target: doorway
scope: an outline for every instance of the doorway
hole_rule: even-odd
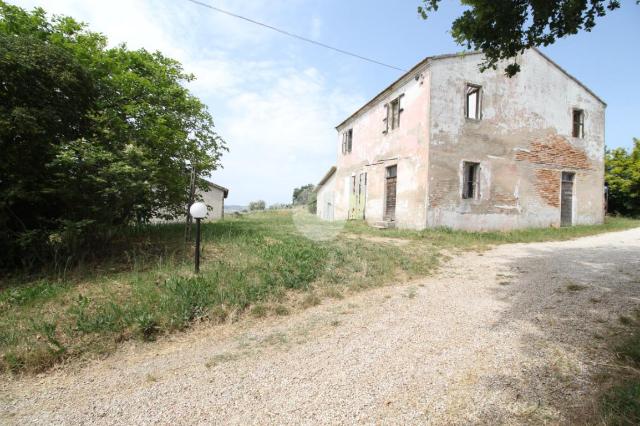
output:
[[[351,181],[350,185],[351,187],[349,203],[348,219],[365,219],[365,214],[367,187],[367,172],[362,172],[357,175],[354,173],[351,177]]]
[[[573,225],[573,193],[575,177],[575,173],[571,172],[562,172],[561,185],[561,226],[564,227]]]
[[[384,221],[395,221],[396,199],[397,165],[386,167],[385,192],[385,198]]]

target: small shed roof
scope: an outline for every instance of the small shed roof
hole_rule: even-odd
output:
[[[216,184],[206,179],[204,179],[211,188],[215,188],[220,190],[223,191],[224,197],[225,198],[227,198],[229,191],[230,190],[226,188]]]
[[[320,187],[322,187],[331,177],[336,171],[337,170],[335,166],[332,166],[329,170],[324,176],[314,189],[314,192],[318,191]]]

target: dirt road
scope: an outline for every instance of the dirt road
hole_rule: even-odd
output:
[[[79,368],[64,368],[39,377],[13,379],[0,384],[0,423],[68,423],[129,424],[151,423],[182,424],[205,423],[263,424],[268,423],[485,423],[570,422],[588,416],[594,373],[611,358],[605,338],[622,326],[618,318],[640,306],[640,228],[565,242],[503,245],[482,254],[472,253],[454,257],[434,277],[369,291],[338,301],[325,301],[321,305],[291,316],[201,329],[152,344],[131,344],[107,359]]]

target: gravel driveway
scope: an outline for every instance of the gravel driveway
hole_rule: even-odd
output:
[[[583,422],[588,416],[593,389],[593,376],[610,358],[605,337],[622,327],[618,316],[629,313],[640,305],[640,228],[564,242],[503,245],[482,254],[469,253],[454,257],[433,277],[364,292],[339,301],[326,301],[321,305],[290,316],[214,327],[204,326],[153,344],[132,343],[106,359],[81,367],[68,366],[42,376],[5,380],[0,386],[0,423],[194,424],[201,423],[263,424],[268,423],[394,423],[431,424]]]

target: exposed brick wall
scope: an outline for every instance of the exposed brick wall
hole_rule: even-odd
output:
[[[444,199],[452,193],[457,193],[459,189],[459,181],[456,179],[440,179],[436,181],[432,181],[431,185],[432,187],[430,192],[429,203],[430,207],[436,207],[440,205]]]
[[[552,135],[544,139],[532,142],[528,151],[521,151],[517,152],[515,158],[519,161],[525,161],[534,164],[543,165],[552,168],[538,169],[535,170],[535,180],[534,184],[541,198],[549,205],[553,207],[560,207],[560,169],[566,168],[571,169],[580,169],[584,170],[592,168],[588,158],[584,151],[573,146],[564,137],[557,135]]]
[[[542,169],[535,170],[536,180],[534,184],[539,194],[548,205],[555,207],[560,207],[560,171],[556,170]]]
[[[527,161],[531,163],[557,166],[575,169],[590,169],[591,165],[585,152],[573,146],[561,136],[557,135],[553,135],[541,141],[533,141],[529,151],[520,151],[516,153],[516,160],[523,161]]]

